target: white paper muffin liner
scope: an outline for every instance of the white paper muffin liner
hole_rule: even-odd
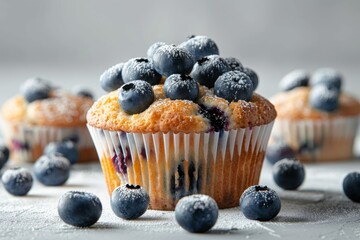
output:
[[[299,159],[304,162],[332,161],[343,160],[350,160],[353,156],[353,148],[359,121],[359,116],[354,117],[342,117],[324,120],[294,120],[276,119],[271,136],[271,141],[282,141],[288,144],[297,151]]]
[[[146,189],[150,196],[150,208],[155,209],[163,209],[170,210],[174,209],[176,203],[181,197],[191,194],[200,193],[212,196],[217,202],[220,208],[237,206],[242,192],[251,185],[258,183],[260,173],[265,152],[273,124],[272,122],[268,124],[251,128],[242,128],[228,131],[204,133],[144,133],[128,133],[120,131],[111,131],[95,128],[88,125],[89,130],[97,150],[110,194],[117,186],[128,183],[140,185]]]

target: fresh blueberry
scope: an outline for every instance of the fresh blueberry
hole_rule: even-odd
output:
[[[296,190],[303,182],[305,178],[305,173],[304,166],[298,161],[299,160],[286,158],[281,160],[274,164],[273,169],[273,178],[276,184],[280,187],[286,190]]]
[[[281,91],[289,91],[295,88],[303,86],[308,86],[310,77],[309,73],[304,70],[294,70],[286,75],[282,78],[279,84]]]
[[[151,84],[151,85],[155,85],[159,83],[162,77],[154,68],[152,63],[146,58],[132,58],[124,64],[122,71],[122,77],[124,82],[126,83],[135,80],[143,80]]]
[[[133,185],[127,184],[119,187],[114,190],[112,194],[110,204],[111,202],[111,207],[114,213],[119,217],[125,219],[134,219],[138,218],[143,215],[146,211],[148,207],[149,203],[149,196],[147,192],[143,188],[138,185]]]
[[[309,102],[311,106],[321,111],[330,112],[332,112],[338,109],[339,101],[339,93],[340,92],[335,89],[330,89],[325,85],[319,84],[312,87],[309,94]]]
[[[116,90],[121,87],[124,83],[123,79],[122,78],[122,71],[124,63],[120,63],[111,67],[104,72],[102,74],[100,77],[100,84],[104,91],[109,92]]]
[[[61,219],[66,223],[73,226],[80,227],[88,227],[96,223],[99,219],[102,213],[102,205],[100,199],[95,195],[91,193],[79,191],[69,191],[64,194],[60,197],[58,204],[58,213]]]
[[[51,142],[45,147],[44,152],[47,155],[52,155],[50,154],[58,153],[62,155],[69,160],[71,164],[75,164],[78,160],[79,156],[79,151],[75,143],[71,141],[64,141],[62,142]]]
[[[235,71],[236,70],[241,71],[243,70],[243,66],[242,64],[237,58],[233,57],[228,57],[223,59],[225,59],[225,60],[229,65],[231,69],[231,70]]]
[[[30,172],[24,168],[20,167],[16,168],[12,168],[7,170],[2,174],[1,180],[6,190],[11,194],[17,196],[23,196],[27,194],[30,190],[31,189],[33,184],[33,180],[32,176]]]
[[[78,144],[80,140],[80,138],[78,134],[74,133],[70,134],[70,135],[65,137],[62,141],[63,142],[67,142],[69,141],[75,143],[73,144]]]
[[[252,69],[248,68],[242,68],[244,69],[240,72],[242,72],[249,76],[250,80],[252,81],[253,87],[253,91],[255,91],[258,85],[258,76]]]
[[[216,81],[214,87],[214,91],[216,96],[223,98],[230,102],[235,102],[239,100],[249,101],[253,93],[253,85],[251,80],[248,75],[239,71],[229,71],[220,76]]]
[[[189,74],[191,71],[195,62],[194,56],[184,48],[178,47],[174,45],[165,45],[158,48],[155,52],[152,59],[156,71],[164,76],[169,76],[176,73],[181,74]]]
[[[49,98],[52,87],[49,81],[39,78],[33,78],[25,81],[20,90],[24,97],[25,97],[26,101],[30,103],[36,100],[39,100]]]
[[[178,224],[184,229],[190,232],[195,233],[202,233],[207,231],[211,229],[215,224],[217,220],[218,216],[218,207],[214,199],[209,196],[200,194],[196,194],[181,198],[177,204],[175,210],[175,217]]]
[[[231,69],[231,68],[225,59],[217,55],[209,55],[211,56],[207,56],[200,59],[196,62],[190,75],[197,81],[200,83],[198,84],[204,85],[209,88],[213,88],[215,82],[218,78],[220,76],[224,73],[232,70]]]
[[[142,80],[137,80],[124,84],[120,89],[118,99],[120,105],[124,111],[128,114],[135,114],[140,113],[147,109],[154,101],[154,93],[152,87],[149,83]]]
[[[178,99],[188,100],[193,101],[198,97],[199,93],[199,89],[198,82],[191,78],[191,77],[187,75],[178,74],[174,74],[169,76],[166,80],[164,84],[164,88],[165,96],[173,100]]]
[[[281,207],[281,202],[276,192],[266,186],[258,185],[254,185],[245,190],[240,199],[240,209],[246,218],[253,220],[268,221],[276,217],[280,211]]]
[[[343,190],[346,196],[351,200],[355,202],[360,202],[360,172],[352,172],[348,174],[347,174],[343,181]]]
[[[331,68],[322,68],[317,70],[312,74],[312,75],[310,79],[310,85],[313,86],[320,84],[324,84],[325,85],[330,89],[337,90],[335,91],[340,91],[341,89],[342,81],[342,77],[340,73],[335,70]]]
[[[155,52],[158,48],[168,44],[164,43],[166,42],[157,42],[153,44],[148,48],[147,53],[147,55],[148,59],[152,59]]]
[[[295,158],[295,154],[296,154],[292,147],[281,141],[276,141],[270,144],[269,144],[266,150],[266,159],[267,159],[269,163],[274,164],[279,161],[285,158]]]
[[[70,173],[70,169],[71,165],[69,160],[59,154],[55,153],[55,154],[41,156],[35,163],[33,167],[34,174],[38,181],[45,185],[50,186],[57,186],[62,185],[68,180]]]
[[[87,98],[94,99],[94,95],[91,90],[86,88],[82,86],[75,86],[72,90],[73,93],[78,96]]]
[[[189,51],[195,58],[195,60],[198,60],[206,56],[211,55],[217,55],[220,53],[216,44],[213,40],[206,36],[194,36],[194,35],[189,37],[186,41],[180,44],[179,46]]]
[[[0,169],[2,169],[9,159],[10,153],[9,148],[6,146],[2,144],[0,144]]]

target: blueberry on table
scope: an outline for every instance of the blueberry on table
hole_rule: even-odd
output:
[[[71,165],[69,160],[57,153],[53,153],[55,154],[45,155],[41,156],[35,163],[33,167],[33,171],[35,176],[38,181],[47,186],[59,186],[64,184],[69,178]]]
[[[340,73],[335,70],[331,68],[323,68],[316,70],[312,75],[310,79],[310,84],[311,86],[315,86],[319,84],[325,85],[330,89],[335,90],[339,92],[341,89],[342,81],[342,77]]]
[[[32,102],[38,100],[46,99],[49,98],[52,87],[49,81],[39,78],[33,78],[26,80],[22,85],[20,90],[27,102],[31,103]]]
[[[149,205],[149,195],[142,187],[138,185],[127,184],[119,187],[114,190],[111,196],[111,200],[110,201],[112,210],[118,217],[129,220],[138,218],[143,215],[146,211]]]
[[[360,172],[352,172],[347,174],[343,181],[343,190],[346,196],[351,200],[355,202],[360,202]]]
[[[0,144],[0,169],[2,169],[7,162],[8,162],[10,154],[9,148],[6,145]]]
[[[218,216],[218,207],[214,199],[209,196],[200,194],[196,194],[181,198],[177,204],[175,210],[175,217],[178,224],[184,229],[190,232],[195,233],[202,233],[207,231],[211,229],[215,224],[217,220]]]
[[[284,76],[281,80],[279,84],[280,90],[283,91],[289,91],[298,87],[307,86],[308,86],[309,82],[310,75],[307,71],[299,69],[297,70],[292,71]]]
[[[174,74],[169,76],[166,80],[164,84],[164,88],[165,96],[173,100],[178,99],[194,101],[198,96],[199,94],[199,87],[198,82],[193,79],[190,76],[186,75],[178,74]]]
[[[235,71],[236,70],[241,71],[243,70],[243,66],[241,62],[237,58],[233,57],[228,57],[223,59],[225,59],[225,60],[229,65],[231,69],[231,70]]]
[[[153,64],[152,63],[149,59],[145,58],[132,58],[125,63],[122,70],[122,76],[124,83],[126,83],[135,80],[143,80],[151,84],[151,85],[155,85],[159,83],[162,77],[154,68]]]
[[[335,89],[330,89],[325,85],[319,84],[312,87],[309,94],[309,102],[312,107],[318,110],[326,112],[333,112],[337,110],[339,105],[339,91]]]
[[[277,162],[273,167],[273,178],[276,184],[280,187],[286,190],[295,190],[304,182],[305,176],[305,171],[304,167],[298,160],[285,158]]]
[[[155,52],[158,48],[162,46],[167,45],[165,42],[156,42],[150,46],[147,51],[147,55],[148,59],[152,59]]]
[[[253,93],[253,84],[249,76],[242,72],[238,71],[229,71],[220,76],[216,81],[214,87],[214,91],[216,96],[223,98],[230,102],[235,102],[239,100],[249,101]]]
[[[185,48],[187,50],[195,57],[195,60],[198,60],[206,56],[211,55],[217,55],[220,53],[216,44],[213,40],[206,36],[194,36],[194,35],[189,37],[186,41],[180,44],[179,47]]]
[[[31,174],[27,169],[20,167],[16,168],[11,168],[5,171],[2,176],[1,179],[5,189],[11,194],[17,196],[23,196],[27,194],[30,190],[32,187],[33,183],[33,179]]]
[[[135,114],[140,113],[144,111],[153,103],[154,99],[154,93],[152,87],[148,82],[141,80],[136,80],[127,83],[122,86],[119,91],[118,100],[121,107],[127,114]]]
[[[217,55],[210,55],[197,60],[190,75],[193,78],[197,81],[198,81],[200,85],[204,85],[209,88],[213,88],[215,82],[218,78],[220,76],[225,73],[232,70],[231,69],[231,68],[227,61],[223,58]]]
[[[73,141],[63,141],[61,142],[51,142],[45,147],[44,152],[46,155],[50,155],[56,153],[58,153],[62,155],[69,160],[71,164],[75,164],[78,160],[79,156],[79,151],[76,145]]]
[[[285,143],[281,141],[277,141],[269,144],[266,150],[265,156],[268,162],[272,164],[274,164],[279,161],[285,158],[295,158],[295,154],[296,154],[292,147]]]
[[[100,77],[100,84],[103,90],[107,92],[110,92],[116,90],[121,87],[124,83],[122,77],[122,70],[124,63],[120,63],[111,67],[105,71],[104,71]]]
[[[258,81],[258,76],[255,71],[249,68],[244,67],[241,71],[242,72],[249,76],[249,77],[252,82],[253,86],[253,91],[255,91],[258,85],[259,79]]]
[[[195,62],[194,56],[187,50],[183,48],[179,47],[175,45],[165,45],[158,48],[155,52],[152,59],[155,70],[159,73],[164,76],[169,76],[176,73],[181,74],[189,74],[191,71]]]
[[[102,205],[100,199],[95,195],[91,193],[79,191],[69,191],[62,195],[58,202],[58,213],[61,219],[66,223],[73,226],[80,227],[88,227],[96,223],[99,219],[102,213]]]

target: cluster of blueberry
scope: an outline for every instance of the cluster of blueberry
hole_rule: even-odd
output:
[[[281,90],[288,91],[301,86],[310,86],[311,88],[309,95],[309,102],[311,106],[321,111],[332,112],[338,109],[339,101],[339,96],[341,91],[342,77],[336,70],[329,68],[323,68],[317,70],[311,75],[303,70],[297,70],[293,71],[288,74],[281,80],[280,85]]]
[[[178,45],[170,45],[163,42],[157,42],[150,46],[147,52],[147,58],[133,58],[124,63],[120,63],[106,70],[100,77],[100,82],[103,89],[109,92],[120,88],[119,95],[119,103],[124,111],[129,114],[134,114],[139,113],[147,109],[154,100],[154,94],[151,85],[159,84],[163,78],[166,78],[164,85],[165,96],[173,100],[187,100],[196,102],[199,95],[199,85],[203,85],[209,88],[213,88],[216,96],[224,98],[229,102],[241,100],[249,101],[258,84],[258,77],[256,73],[249,68],[244,67],[238,59],[232,57],[226,58],[220,57],[218,48],[213,40],[205,36],[190,36],[187,40]]]

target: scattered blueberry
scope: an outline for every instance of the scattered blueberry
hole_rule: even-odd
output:
[[[211,55],[217,55],[220,53],[216,44],[213,40],[206,36],[193,36],[195,35],[191,36],[184,42],[179,45],[180,47],[184,48],[190,52],[195,58],[195,60],[198,60],[206,56]]]
[[[343,190],[346,196],[351,200],[355,202],[360,202],[360,172],[352,172],[348,174],[347,174],[343,181]]]
[[[198,82],[191,78],[191,77],[187,75],[178,74],[174,74],[169,76],[166,80],[164,84],[164,88],[165,96],[173,100],[178,99],[188,100],[193,101],[198,97],[199,93],[199,89]]]
[[[62,142],[66,142],[69,141],[74,143],[75,144],[79,143],[80,139],[79,135],[75,133],[71,134],[70,135],[65,137],[62,141]]]
[[[0,169],[2,169],[9,159],[10,153],[9,148],[6,146],[2,144],[0,144]]]
[[[114,190],[111,197],[111,207],[114,213],[119,217],[125,219],[134,219],[138,218],[145,213],[148,207],[149,203],[149,196],[147,192],[143,188],[138,185],[133,185],[127,184],[119,187]]]
[[[189,74],[191,71],[195,62],[194,56],[184,48],[178,47],[174,45],[165,45],[158,48],[155,52],[152,59],[156,71],[164,76],[169,76],[176,73],[181,74]]]
[[[152,87],[149,83],[142,80],[136,80],[127,83],[123,85],[120,89],[118,99],[119,103],[124,111],[128,114],[135,114],[140,113],[147,109],[154,101],[154,93]]]
[[[303,86],[308,86],[310,77],[309,73],[304,70],[296,70],[292,71],[283,77],[279,84],[281,91],[289,91],[295,88]]]
[[[330,89],[338,91],[342,90],[341,89],[342,81],[342,77],[339,72],[331,68],[322,68],[317,70],[312,74],[312,75],[310,79],[310,85],[313,86],[320,84],[324,84],[325,85]]]
[[[36,100],[39,100],[49,98],[52,87],[49,81],[39,78],[33,78],[25,81],[23,85],[21,87],[21,92],[24,96],[27,102],[32,102]]]
[[[231,68],[225,59],[217,55],[209,55],[211,56],[207,56],[200,59],[196,62],[190,75],[197,81],[200,83],[198,84],[204,85],[209,88],[213,88],[215,82],[222,74],[231,70]]]
[[[245,190],[240,199],[240,209],[246,218],[253,220],[266,221],[270,220],[276,217],[280,211],[281,207],[281,202],[276,192],[266,186],[258,185],[254,185]]]
[[[33,180],[32,176],[30,172],[24,168],[20,167],[16,168],[12,168],[7,170],[2,174],[1,180],[6,190],[11,194],[17,196],[23,196],[27,194],[30,190],[31,189],[33,184]]]
[[[249,101],[253,93],[253,85],[251,80],[248,75],[239,71],[229,71],[220,76],[216,81],[214,87],[214,91],[216,96],[224,98],[230,102],[235,102],[239,100]]]
[[[292,147],[281,141],[275,141],[268,145],[267,149],[266,150],[266,159],[272,164],[274,164],[279,161],[285,158],[295,158],[295,156],[296,152],[294,151]]]
[[[72,90],[73,93],[78,96],[87,98],[94,99],[94,95],[91,90],[88,89],[82,86],[75,86]]]
[[[156,42],[150,46],[147,51],[147,55],[148,59],[152,59],[155,52],[158,48],[162,46],[167,45],[165,42]]]
[[[258,85],[258,76],[252,69],[248,68],[242,68],[244,69],[240,72],[242,72],[249,76],[250,80],[252,81],[253,87],[253,91],[255,91]]]
[[[162,77],[154,68],[153,64],[146,58],[132,58],[124,64],[122,71],[122,76],[124,83],[126,83],[135,80],[143,80],[151,84],[151,85],[155,85],[159,83]]]
[[[109,92],[116,90],[121,87],[124,83],[122,77],[122,70],[124,63],[120,63],[111,67],[104,72],[100,77],[100,84],[104,91]]]
[[[88,227],[96,223],[99,219],[102,213],[102,205],[100,199],[95,195],[91,193],[79,191],[69,191],[64,194],[60,197],[58,204],[58,213],[60,217],[65,223],[78,227]]]
[[[325,85],[320,84],[312,87],[309,94],[309,102],[311,106],[321,111],[330,112],[332,112],[338,109],[339,101],[339,93],[340,92],[335,89],[330,89]]]
[[[78,160],[79,156],[79,151],[75,143],[71,141],[65,141],[61,142],[51,142],[45,147],[44,152],[46,155],[50,155],[55,153],[59,153],[69,160],[71,164],[75,164]]]
[[[236,70],[241,71],[243,70],[243,66],[242,64],[237,58],[233,57],[228,57],[223,59],[225,59],[225,60],[229,65],[231,69],[231,70],[235,71]]]
[[[181,198],[176,206],[175,211],[175,216],[176,220],[181,227],[186,230],[193,233],[202,233],[207,231],[211,229],[215,224],[217,220],[218,216],[218,207],[214,199],[206,195],[196,194]]]
[[[55,154],[41,156],[35,163],[33,167],[34,174],[38,181],[45,185],[50,186],[57,186],[62,185],[68,180],[70,173],[70,169],[71,165],[69,160],[59,154],[55,153]]]
[[[286,190],[296,190],[303,182],[305,178],[305,173],[304,166],[298,161],[299,160],[286,158],[281,160],[274,164],[273,169],[273,178],[276,184],[280,187]]]

